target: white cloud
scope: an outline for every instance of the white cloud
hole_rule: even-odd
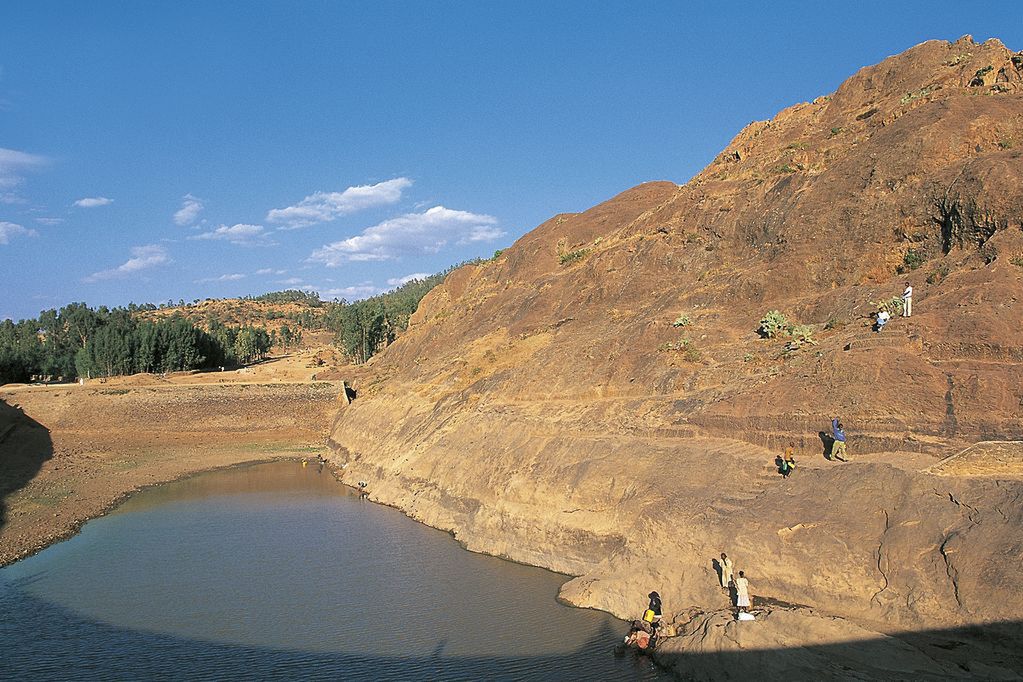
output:
[[[0,203],[12,204],[17,203],[23,203],[24,199],[14,191],[22,182],[25,173],[40,169],[50,163],[46,157],[4,148],[0,148]]]
[[[221,225],[212,231],[188,237],[191,240],[221,240],[240,245],[273,245],[269,239],[264,227],[260,225],[242,224],[236,224],[232,226]]]
[[[258,275],[284,275],[287,271],[283,269],[264,268],[256,271],[255,274]]]
[[[0,188],[10,188],[20,184],[24,172],[38,169],[47,165],[48,161],[45,157],[0,147]]]
[[[416,253],[437,253],[451,241],[459,244],[496,239],[506,234],[496,226],[497,220],[493,216],[449,209],[442,206],[436,206],[422,213],[412,213],[388,220],[366,229],[359,235],[323,246],[312,253],[308,260],[331,267],[335,267],[349,261],[378,261],[395,259],[403,254]]]
[[[342,192],[318,192],[306,197],[297,204],[281,209],[273,209],[268,212],[266,219],[269,223],[282,224],[281,229],[294,229],[318,223],[328,222],[340,216],[373,207],[392,204],[400,200],[404,189],[412,185],[412,180],[400,177],[373,185],[353,186],[346,189]]]
[[[345,287],[324,288],[326,287],[304,286],[300,288],[310,292],[315,291],[320,295],[321,299],[328,300],[337,298],[352,301],[366,298],[383,293],[386,290],[376,286],[371,282],[365,282],[358,284]]]
[[[423,280],[431,276],[432,273],[414,273],[398,278],[391,278],[387,280],[387,285],[394,287],[399,287],[416,280]]]
[[[101,280],[117,278],[135,273],[155,266],[170,263],[171,259],[165,247],[154,244],[131,248],[131,257],[124,263],[114,268],[94,273],[82,280],[89,283]]]
[[[365,281],[354,285],[343,287],[334,287],[326,286],[322,281],[319,285],[306,283],[300,278],[291,278],[283,280],[279,280],[274,283],[310,293],[317,293],[322,299],[327,300],[335,298],[344,299],[351,301],[365,298],[383,293],[386,289],[376,286],[370,281]],[[332,282],[328,278],[325,282]]]
[[[113,203],[113,200],[105,197],[87,197],[75,201],[73,205],[78,207],[87,208],[93,208],[105,206]]]
[[[173,216],[174,223],[180,226],[187,226],[193,224],[198,216],[204,208],[204,201],[190,194],[186,194],[183,198],[181,207]]]
[[[18,224],[8,222],[0,221],[0,244],[8,244],[11,237],[18,236],[38,236],[34,230],[26,228]]]
[[[236,273],[226,274],[216,277],[212,277],[195,280],[195,283],[224,282],[231,281],[237,281],[245,278],[246,274]]]

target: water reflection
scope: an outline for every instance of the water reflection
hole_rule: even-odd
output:
[[[81,535],[0,572],[0,598],[5,617],[0,633],[7,649],[0,670],[20,677],[74,670],[93,677],[122,677],[121,658],[137,676],[271,677],[296,674],[344,677],[371,670],[375,679],[654,679],[659,675],[647,660],[615,659],[610,652],[624,625],[604,614],[563,607],[553,599],[565,577],[464,551],[446,534],[412,522],[393,509],[358,502],[356,495],[310,466],[284,462],[217,472],[156,488],[134,498],[112,515],[88,524]]]

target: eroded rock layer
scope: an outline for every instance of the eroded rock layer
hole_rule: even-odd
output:
[[[705,170],[683,186],[662,182],[641,185],[583,213],[559,215],[530,232],[491,262],[462,268],[425,299],[407,332],[354,380],[358,398],[337,415],[330,438],[348,482],[365,481],[372,497],[455,534],[470,548],[579,575],[562,590],[565,600],[633,617],[650,589],[658,589],[680,631],[728,604],[710,560],[726,550],[749,575],[755,594],[801,607],[796,636],[763,635],[762,647],[793,646],[812,636],[806,618],[841,619],[857,631],[894,635],[892,647],[910,646],[904,633],[1016,620],[1022,592],[1014,573],[1023,557],[1023,435],[1023,58],[994,40],[979,45],[967,37],[953,43],[931,41],[859,72],[832,93],[747,126]],[[880,335],[869,328],[878,302],[901,294],[907,280],[915,288],[913,317],[895,318]],[[826,460],[830,417],[840,414],[849,432],[850,465]],[[771,309],[781,311],[796,329],[767,340],[757,333],[760,319]],[[789,442],[797,449],[797,472],[783,481],[773,459]],[[979,441],[1009,441],[994,449],[941,461]],[[947,675],[948,660],[917,670]],[[1014,669],[1011,655],[997,669]]]

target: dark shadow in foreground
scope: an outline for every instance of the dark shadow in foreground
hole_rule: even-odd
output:
[[[273,680],[316,679],[433,680],[663,680],[669,677],[646,656],[614,657],[614,650],[624,633],[607,626],[576,651],[532,656],[444,657],[444,646],[421,656],[409,656],[395,650],[383,655],[358,653],[286,650],[202,641],[127,629],[94,621],[26,593],[31,577],[15,585],[0,583],[0,609],[5,615],[0,624],[0,679],[37,680],[162,679]],[[897,641],[882,639],[771,650],[681,654],[660,652],[661,663],[672,666],[681,679],[708,680],[726,679],[799,680],[868,679],[896,680],[961,679],[1018,679],[1023,672],[1020,642],[1021,622],[900,634]],[[907,643],[926,656],[939,660],[946,674],[921,674],[910,666],[899,667]],[[386,640],[386,626],[380,633]]]
[[[45,461],[53,457],[53,447],[49,430],[28,416],[19,408],[0,399],[0,528],[3,528],[7,520],[7,498],[13,493],[21,489],[36,476]]]
[[[1023,622],[1015,621],[981,625],[900,633],[891,637],[760,650],[751,648],[691,653],[671,652],[669,643],[659,651],[658,662],[685,680],[759,679],[764,680],[961,680],[1021,680],[1023,674]],[[738,628],[755,628],[763,626],[760,622],[734,623]]]
[[[34,582],[30,575],[15,584],[0,582],[0,680],[293,680],[588,680],[652,681],[672,679],[647,656],[614,657],[614,647],[625,635],[625,625],[619,630],[606,625],[577,650],[528,656],[452,657],[443,653],[451,644],[438,632],[443,642],[433,651],[417,656],[404,655],[401,650],[387,650],[388,624],[380,623],[381,654],[344,652],[345,641],[335,643],[339,651],[305,651],[204,641],[123,628],[100,622],[38,598],[25,591]],[[537,641],[537,649],[544,649],[544,642]],[[485,614],[479,626],[486,629]]]

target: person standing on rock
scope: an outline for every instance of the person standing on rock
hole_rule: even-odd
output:
[[[844,462],[848,461],[847,457],[846,438],[843,425],[837,416],[832,419],[832,433],[834,441],[832,447],[832,457],[840,461]]]
[[[906,287],[902,296],[903,304],[904,302],[902,316],[905,317],[910,317],[912,309],[912,302],[913,288],[909,282],[906,282]]]
[[[651,624],[655,630],[658,626],[662,615],[662,608],[661,599],[657,591],[653,591],[648,595],[649,599],[648,607],[644,615],[643,620]]]
[[[720,557],[720,581],[722,589],[727,590],[729,589],[729,584],[732,580],[733,574],[733,562],[725,553],[721,553]]]
[[[734,581],[736,592],[736,605],[738,612],[747,613],[749,608],[751,608],[751,601],[749,591],[749,583],[743,571],[740,570],[738,576]]]

